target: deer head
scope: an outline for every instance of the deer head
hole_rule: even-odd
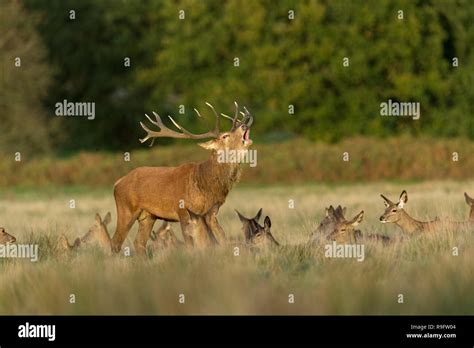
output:
[[[212,215],[218,210],[219,206],[215,204],[205,215],[199,215],[186,208],[188,216],[185,222],[185,227],[184,231],[187,236],[192,239],[193,245],[195,247],[201,249],[218,243],[215,238],[206,221],[206,215]]]
[[[180,246],[180,242],[174,233],[170,223],[165,221],[156,232],[152,231],[150,237],[152,241],[154,246],[159,249],[167,249],[176,247]]]
[[[355,240],[357,236],[361,234],[359,230],[355,230],[355,227],[359,225],[363,221],[364,211],[362,211],[358,214],[351,220],[347,221],[344,216],[344,210],[340,206],[336,209],[332,209],[332,205],[329,209],[329,215],[332,215],[332,219],[334,220],[334,227],[332,232],[326,237],[330,240],[333,240],[341,242],[349,242]]]
[[[267,215],[264,220],[264,226],[261,226],[258,222],[262,214],[262,209],[260,209],[254,218],[247,218],[240,213],[240,212],[236,210],[238,216],[243,225],[242,228],[244,235],[246,244],[261,245],[274,245],[278,246],[280,245],[275,239],[271,233],[271,220]]]
[[[319,234],[326,235],[334,231],[335,224],[336,222],[335,217],[336,215],[340,215],[344,216],[346,211],[346,210],[345,206],[343,209],[340,205],[335,209],[331,206],[329,208],[325,208],[325,216],[316,229],[313,233],[314,234]]]
[[[16,242],[16,238],[8,233],[7,233],[3,227],[0,227],[0,244],[9,244],[14,243]]]
[[[381,195],[384,201],[386,208],[383,215],[379,217],[380,222],[385,223],[389,222],[394,223],[398,222],[401,218],[401,217],[404,212],[404,207],[408,199],[406,190],[403,190],[397,203],[394,203],[382,194]]]
[[[101,217],[97,212],[95,219],[95,223],[84,236],[80,239],[81,243],[91,244],[96,243],[105,248],[110,248],[110,237],[108,233],[107,226],[111,220],[111,215],[109,211],[102,221]]]
[[[226,132],[220,132],[220,117],[216,112],[213,106],[206,102],[206,106],[210,107],[216,118],[216,121],[214,129],[202,134],[195,134],[190,132],[181,126],[170,116],[167,116],[170,120],[179,131],[175,131],[165,126],[157,113],[153,112],[156,120],[152,120],[148,115],[145,115],[151,123],[159,128],[159,131],[153,131],[140,122],[141,127],[147,132],[146,136],[139,141],[143,143],[152,138],[151,146],[153,145],[154,139],[162,137],[185,139],[206,139],[211,138],[213,139],[198,145],[206,149],[216,151],[224,149],[246,150],[252,143],[250,136],[250,128],[253,122],[253,117],[248,110],[244,107],[244,112],[240,112],[243,117],[239,119],[239,107],[235,101],[235,114],[233,118],[224,114],[220,114],[224,117],[232,120],[232,126],[230,130]],[[194,109],[199,118],[201,117],[200,112]]]

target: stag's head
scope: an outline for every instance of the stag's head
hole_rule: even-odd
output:
[[[389,222],[394,223],[399,221],[404,211],[404,207],[408,199],[407,194],[405,190],[401,194],[398,202],[394,203],[382,194],[380,195],[383,199],[386,208],[382,216],[380,216],[380,222],[385,223]]]
[[[4,228],[0,227],[0,244],[9,244],[14,243],[16,242],[16,238],[8,233],[6,232]]]
[[[207,139],[211,138],[211,140],[198,144],[202,147],[209,150],[217,151],[226,149],[241,150],[246,150],[252,143],[250,136],[250,128],[253,122],[253,117],[245,106],[243,112],[239,111],[238,105],[235,101],[235,116],[231,117],[224,114],[218,115],[213,106],[206,102],[206,105],[211,109],[215,116],[216,120],[214,129],[202,134],[195,134],[190,132],[181,126],[170,116],[168,116],[170,120],[179,131],[175,131],[165,126],[162,121],[160,116],[154,112],[155,120],[153,120],[147,115],[145,115],[151,123],[160,129],[157,131],[153,131],[140,122],[141,127],[147,132],[146,136],[139,140],[143,143],[150,139],[152,140],[150,147],[156,138],[164,137],[184,139]],[[232,120],[232,126],[230,130],[225,132],[220,132],[220,116]],[[199,111],[194,109],[198,117],[201,118]]]

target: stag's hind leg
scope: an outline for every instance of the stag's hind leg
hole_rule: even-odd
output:
[[[153,226],[157,218],[145,211],[143,211],[138,218],[139,225],[139,229],[136,237],[134,243],[135,250],[138,255],[142,256],[146,256],[146,244],[150,237]]]
[[[111,241],[112,252],[119,253],[121,249],[123,243],[128,233],[136,219],[138,215],[131,212],[128,208],[122,207],[117,206],[117,224],[116,231]]]

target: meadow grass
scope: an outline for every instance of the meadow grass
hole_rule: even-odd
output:
[[[381,192],[396,202],[401,191],[406,188],[409,198],[406,209],[410,215],[421,220],[438,217],[466,221],[469,212],[463,197],[463,191],[474,192],[474,182],[427,182],[405,184],[384,182],[368,184],[247,187],[240,185],[231,192],[219,215],[220,221],[230,238],[242,239],[241,226],[234,209],[247,216],[254,216],[259,208],[272,219],[272,234],[283,246],[275,249],[259,250],[239,249],[239,255],[235,256],[235,245],[229,245],[203,251],[176,250],[158,253],[146,259],[133,256],[133,241],[137,228],[133,228],[124,246],[132,249],[132,256],[110,255],[94,248],[87,248],[68,254],[59,253],[54,247],[60,233],[64,233],[71,239],[83,235],[93,223],[95,213],[112,212],[111,235],[115,229],[116,212],[111,189],[62,189],[7,191],[0,198],[0,225],[17,237],[17,243],[39,243],[40,257],[39,262],[17,259],[0,259],[0,314],[381,314],[474,314],[474,299],[471,292],[474,287],[474,232],[453,231],[410,237],[406,236],[393,224],[381,224],[377,221],[384,209]],[[324,208],[330,204],[347,206],[346,218],[352,218],[362,209],[366,213],[360,228],[365,233],[378,233],[391,236],[395,241],[392,246],[386,247],[372,243],[365,244],[365,260],[359,263],[354,259],[327,259],[321,248],[306,245],[311,232],[324,216]],[[76,209],[69,209],[70,199],[76,200]],[[180,226],[173,224],[176,234],[181,238]],[[404,295],[404,304],[397,303],[399,293]],[[179,303],[179,294],[185,294],[185,303]],[[459,248],[459,256],[453,256],[453,247]],[[69,302],[71,293],[75,295],[75,304]],[[294,304],[288,301],[290,293],[294,295]],[[293,200],[295,208],[289,209],[289,200]]]

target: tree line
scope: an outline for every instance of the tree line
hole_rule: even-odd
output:
[[[182,124],[200,132],[213,123],[204,103],[209,100],[221,113],[233,114],[233,100],[248,107],[255,116],[253,137],[260,141],[277,141],[299,136],[315,141],[333,142],[360,135],[382,137],[400,134],[474,138],[474,123],[470,114],[474,100],[474,55],[472,45],[474,41],[474,4],[470,1],[346,1],[306,0],[298,1],[242,0],[170,1],[80,0],[52,1],[25,0],[0,2],[0,41],[0,57],[3,64],[3,92],[0,97],[1,123],[7,134],[0,141],[1,149],[48,150],[64,153],[86,150],[128,150],[141,146],[137,139],[144,134],[138,124],[145,113],[171,114]],[[420,119],[381,117],[380,105],[388,100],[420,103]],[[65,102],[94,102],[96,117],[92,120],[81,117],[59,117],[55,115],[55,104]],[[196,119],[193,113],[194,106],[208,117],[209,125]],[[16,57],[21,57],[21,67],[15,66]]]

